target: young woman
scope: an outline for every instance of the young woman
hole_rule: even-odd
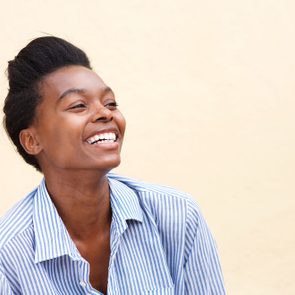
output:
[[[41,37],[30,42],[8,65],[9,90],[4,107],[4,122],[7,132],[24,160],[42,173],[44,178],[40,185],[0,219],[0,295],[21,294],[32,295],[77,294],[225,294],[220,266],[214,241],[197,206],[189,196],[170,188],[147,184],[108,173],[120,163],[120,155],[126,122],[118,109],[113,91],[92,69],[85,53],[65,40],[55,37]]]

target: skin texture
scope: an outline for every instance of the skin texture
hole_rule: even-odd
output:
[[[108,269],[110,253],[110,233],[111,217],[110,194],[106,173],[120,164],[120,154],[125,128],[125,122],[124,118],[116,106],[114,94],[111,90],[96,73],[82,66],[68,66],[57,70],[47,76],[40,82],[39,91],[42,97],[42,101],[38,107],[34,121],[31,126],[20,133],[20,139],[23,146],[28,153],[36,156],[38,160],[45,178],[47,189],[70,235],[81,254],[90,264],[90,281],[93,287],[106,294],[107,290]],[[117,138],[115,142],[92,145],[88,143],[87,139],[95,134],[111,132],[115,132]]]

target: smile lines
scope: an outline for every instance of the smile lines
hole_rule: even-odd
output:
[[[115,142],[117,138],[116,134],[112,132],[108,132],[110,133],[104,133],[97,135],[95,135],[87,139],[86,141],[90,144],[100,143],[104,143]]]

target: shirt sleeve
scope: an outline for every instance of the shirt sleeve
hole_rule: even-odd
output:
[[[215,295],[222,295],[226,294],[224,286],[223,277],[215,242],[211,233],[205,221],[196,204],[191,200],[188,201],[186,228],[186,238],[185,257],[184,274],[186,294]]]
[[[0,260],[0,295],[13,295],[13,293],[11,289],[7,279],[6,278],[3,273],[1,262]]]

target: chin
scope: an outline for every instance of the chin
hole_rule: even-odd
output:
[[[101,161],[96,164],[98,165],[95,165],[96,168],[100,170],[106,170],[107,172],[119,166],[121,162],[121,159],[119,158],[115,158],[117,159],[110,159],[107,161],[101,162]]]

